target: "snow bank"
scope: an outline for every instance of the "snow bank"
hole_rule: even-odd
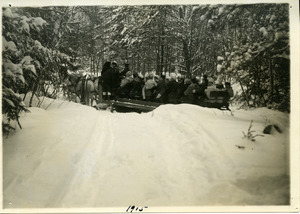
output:
[[[177,105],[164,105],[151,112],[142,114],[132,113],[112,113],[108,111],[97,111],[93,108],[66,101],[46,99],[40,108],[30,108],[31,113],[22,116],[21,121],[23,129],[3,141],[3,173],[4,207],[8,208],[105,207],[127,207],[133,204],[140,206],[182,206],[245,205],[287,205],[289,201],[289,160],[288,156],[289,140],[289,115],[265,109],[259,109],[250,111],[236,110],[233,116],[228,112],[185,104]],[[243,138],[242,131],[247,132],[251,120],[253,120],[253,130],[260,134],[267,123],[275,123],[282,129],[282,133],[276,133],[259,137],[253,142]]]

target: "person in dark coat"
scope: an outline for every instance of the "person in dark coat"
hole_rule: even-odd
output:
[[[120,75],[118,66],[116,62],[114,62],[116,61],[112,62],[112,91],[115,96],[115,94],[117,89],[119,88],[120,84]]]
[[[232,88],[230,82],[225,82],[225,89],[228,93],[230,98],[234,96],[234,93]]]
[[[111,62],[108,62],[108,61],[104,63],[103,68],[101,72],[102,81],[103,85],[102,83],[103,90],[104,100],[108,100],[111,99],[112,94],[113,90],[113,70],[111,66]]]
[[[130,70],[129,68],[129,64],[127,63],[125,63],[125,66],[123,71],[122,72],[121,71],[119,75],[120,79],[122,79],[126,77],[126,73]]]
[[[184,98],[184,102],[187,103],[195,104],[198,98],[200,91],[200,85],[199,87],[198,82],[196,78],[194,76],[191,80],[191,84],[188,87],[184,93],[185,97]]]
[[[144,86],[142,90],[142,92],[143,100],[150,101],[152,101],[153,102],[155,98],[154,95],[155,95],[154,91],[155,92],[157,85],[156,80],[155,82],[154,77],[152,73],[151,73],[146,77],[146,81]]]
[[[173,74],[171,75],[171,79],[168,81],[167,86],[166,94],[167,98],[167,102],[173,104],[177,104],[178,102],[178,86],[179,86],[177,82],[176,81],[176,76],[177,75]]]
[[[157,102],[166,104],[167,102],[167,98],[166,94],[167,84],[165,80],[165,75],[162,75],[158,77],[158,84],[157,84],[155,100]]]
[[[129,98],[139,100],[143,99],[142,98],[142,90],[144,86],[145,82],[144,83],[144,78],[142,74],[138,74],[134,73],[134,79],[132,83],[132,87],[129,93]]]
[[[189,85],[188,83],[187,85],[185,80],[187,80],[187,78],[181,77],[178,79],[178,103],[182,103],[182,99],[184,96],[184,92],[187,88]]]
[[[118,90],[118,96],[122,98],[128,98],[129,96],[129,94],[133,84],[133,76],[131,71],[129,71],[126,73],[126,77],[123,79],[122,80],[120,86]]]
[[[202,81],[203,86],[204,84],[205,90],[207,88],[208,84],[208,80],[207,75],[204,75]]]
[[[202,79],[202,81],[199,85],[200,89],[199,91],[199,95],[198,97],[200,101],[202,101],[206,99],[207,99],[207,97],[205,91],[207,89],[208,85],[208,80],[207,75],[204,75]]]

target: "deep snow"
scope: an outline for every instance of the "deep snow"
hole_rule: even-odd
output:
[[[227,111],[223,111],[185,104],[161,106],[152,112],[140,114],[134,113],[112,113],[108,111],[98,111],[93,108],[62,100],[53,101],[46,98],[40,108],[32,107],[29,113],[23,114],[20,120],[23,127],[13,135],[3,139],[3,196],[4,208],[121,207],[127,207],[133,204],[143,206],[192,206],[237,205],[289,205],[289,115],[263,108],[252,110],[235,110],[232,115]],[[251,120],[253,120],[253,130],[260,135],[267,124],[277,124],[283,132],[274,131],[272,135],[257,136],[254,142],[244,138],[242,131],[247,132]],[[237,148],[242,145],[246,148]]]

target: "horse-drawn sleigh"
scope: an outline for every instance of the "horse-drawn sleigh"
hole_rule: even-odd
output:
[[[117,96],[110,100],[103,99],[103,92],[100,77],[92,78],[88,75],[83,75],[72,74],[68,80],[66,85],[68,93],[69,101],[73,93],[80,98],[81,103],[87,105],[92,106],[99,110],[111,109],[111,111],[124,112],[138,112],[138,113],[151,111],[164,103],[157,103],[159,102],[147,101],[143,100],[142,97],[129,98],[125,97],[119,97]],[[229,102],[230,96],[226,90],[215,89],[210,92],[210,96],[203,99],[194,99],[193,102],[178,102],[178,104],[183,103],[188,103],[204,107],[212,108],[216,108],[222,110],[229,110]],[[95,100],[96,104],[92,105]]]

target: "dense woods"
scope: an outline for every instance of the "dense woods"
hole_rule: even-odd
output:
[[[155,70],[157,74],[173,72],[188,76],[201,76],[205,74],[214,80],[219,78],[241,86],[242,93],[236,99],[245,102],[246,106],[259,107],[268,107],[286,112],[290,112],[290,55],[289,28],[289,4],[246,4],[244,5],[166,5],[112,6],[79,6],[2,8],[2,99],[3,127],[5,132],[12,128],[9,124],[9,120],[18,120],[20,112],[27,110],[19,94],[30,94],[31,98],[41,94],[52,97],[59,91],[66,74],[67,70],[75,71],[79,69],[89,70],[94,75],[100,75],[102,67],[105,61],[112,60],[116,61],[121,69],[125,63],[129,63],[131,70],[144,73]],[[50,85],[54,87],[54,92],[49,93],[48,89]]]

